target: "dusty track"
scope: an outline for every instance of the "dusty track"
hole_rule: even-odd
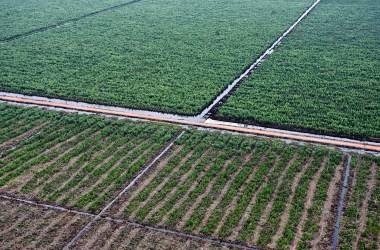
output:
[[[162,122],[166,122],[175,124],[193,126],[220,130],[224,130],[248,134],[273,137],[322,144],[331,145],[346,148],[351,148],[369,151],[380,152],[380,145],[370,144],[364,142],[351,140],[349,141],[343,138],[330,139],[328,138],[322,138],[317,135],[298,135],[284,132],[266,131],[257,129],[245,128],[227,125],[215,124],[193,121],[169,118],[149,115],[137,114],[127,112],[80,106],[73,105],[54,102],[27,99],[27,98],[10,97],[6,96],[0,96],[0,100],[10,102],[38,105],[42,106],[60,108],[101,114],[121,116],[140,119]]]

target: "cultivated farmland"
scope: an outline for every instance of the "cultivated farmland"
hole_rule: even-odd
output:
[[[33,206],[1,199],[0,197],[0,241],[1,249],[59,249],[72,237],[80,230],[89,219],[88,217],[78,215],[66,212],[64,212]]]
[[[2,0],[0,6],[0,249],[300,249],[380,249],[380,22],[380,3],[376,0],[125,0],[43,0],[18,1]],[[309,132],[304,134],[272,128]]]
[[[42,200],[52,203],[93,211],[97,211],[112,197],[114,193],[128,183],[141,169],[147,163],[158,153],[160,149],[178,133],[179,127],[158,126],[151,124],[127,123],[123,121],[117,121],[91,116],[65,115],[34,109],[44,126],[38,125],[22,135],[29,135],[22,143],[7,151],[2,152],[0,164],[0,192],[33,199]],[[32,113],[29,109],[0,105],[2,114],[8,113],[13,117],[8,119],[12,133],[16,133],[24,128],[22,123],[16,123],[22,116],[22,110],[27,114]],[[5,145],[14,144],[18,141],[19,135],[0,144],[0,148],[6,149]],[[46,123],[45,115],[54,117]]]
[[[312,0],[292,1],[275,0],[207,1],[157,0],[159,1],[141,1],[121,8],[84,19],[79,22],[43,32],[14,41],[1,44],[0,63],[0,89],[6,91],[63,98],[152,110],[191,115],[199,113],[237,76],[248,66],[311,5]]]
[[[21,1],[5,0],[0,1],[0,41],[21,34],[37,29],[55,25],[66,20],[79,17],[87,14],[96,11],[123,3],[130,2],[127,0],[99,0],[95,1],[87,0],[62,0],[58,1],[36,0]]]
[[[245,81],[218,111],[217,118],[284,128],[295,130],[304,130],[330,134],[335,134],[363,138],[380,138],[380,45],[379,41],[380,34],[379,1],[373,0],[354,0],[350,1],[332,0],[323,0],[315,10],[284,42],[262,65],[249,79]]]
[[[131,249],[171,249],[175,250],[180,249],[239,249],[237,248],[223,246],[209,242],[200,241],[187,238],[163,233],[140,228],[136,228],[121,222],[114,222],[102,220],[103,221],[97,221],[92,227],[71,249],[118,249],[122,248]]]
[[[283,248],[295,247],[301,249],[330,247],[331,243],[344,169],[347,164],[347,159],[341,152],[320,147],[289,145],[276,141],[194,132],[179,140],[176,147],[152,172],[121,199],[110,211],[108,215],[155,226],[168,227],[172,229],[240,243],[251,246],[261,246]]]
[[[352,169],[350,176],[350,185],[349,194],[346,201],[344,215],[342,219],[342,225],[339,237],[339,249],[379,249],[379,237],[380,227],[379,223],[380,213],[380,164],[373,163],[371,159],[365,158],[357,158],[353,160]]]
[[[72,114],[0,104],[1,124],[9,123],[0,129],[9,128],[9,136],[0,143],[3,152],[0,161],[0,193],[5,196],[33,200],[76,210],[94,213],[102,213],[84,233],[70,247],[81,249],[88,249],[97,244],[107,247],[126,245],[144,248],[158,246],[167,247],[171,244],[185,248],[198,247],[212,248],[217,242],[211,243],[173,234],[173,230],[203,237],[246,245],[273,248],[323,249],[331,246],[344,176],[349,157],[340,150],[306,144],[286,143],[279,140],[190,129],[183,129],[177,126],[112,119],[98,116]],[[353,244],[377,247],[378,217],[378,183],[375,176],[378,176],[379,157],[353,155],[348,195],[341,224],[346,230],[340,232],[339,240],[342,246]],[[37,245],[40,229],[53,218],[52,212],[47,210],[41,221],[28,223],[33,225],[28,232],[15,230],[21,235],[20,241],[27,240]],[[160,152],[165,152],[124,194],[118,195]],[[161,232],[147,228],[134,229],[130,222],[172,230],[163,236]],[[26,117],[33,117],[34,126],[26,128]],[[62,238],[40,244],[52,245],[61,244]],[[168,151],[164,151],[169,142],[174,140],[174,144]],[[15,225],[24,225],[17,216]],[[115,203],[107,204],[117,196]],[[357,224],[358,217],[362,224]],[[181,136],[177,136],[182,129]]]

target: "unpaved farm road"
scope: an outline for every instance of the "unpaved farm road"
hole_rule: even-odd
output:
[[[46,101],[35,100],[23,98],[4,96],[0,96],[0,100],[8,102],[12,102],[36,105],[59,108],[88,112],[105,114],[110,115],[114,115],[140,119],[184,125],[200,127],[220,130],[224,130],[248,134],[251,134],[300,141],[336,146],[338,147],[351,148],[368,151],[380,152],[380,145],[376,145],[358,141],[335,138],[337,139],[322,138],[317,135],[313,136],[311,134],[307,136],[293,134],[284,132],[268,131],[220,124],[214,124],[202,122],[177,119],[141,114],[136,114],[128,112],[119,111],[103,109],[99,108],[85,107],[68,104]]]

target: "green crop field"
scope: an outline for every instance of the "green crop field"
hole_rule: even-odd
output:
[[[155,1],[141,1],[116,10],[90,17],[75,23],[40,33],[0,45],[0,90],[29,94],[49,96],[142,109],[162,111],[183,114],[197,114],[211,102],[215,97],[285,31],[311,4],[311,0],[294,1],[276,0],[204,1],[159,0]]]
[[[308,249],[312,248],[325,249],[331,247],[343,174],[346,162],[342,152],[308,145],[301,146],[269,140],[198,132],[192,134],[188,132],[186,136],[177,141],[177,146],[157,167],[110,209],[107,215],[129,220],[215,238],[247,245],[274,248]],[[373,162],[373,157],[366,160]]]
[[[380,19],[380,2],[375,0],[323,0],[320,4],[283,43],[262,65],[249,79],[245,81],[218,111],[215,117],[247,123],[261,124],[278,127],[366,138],[371,137],[380,138]]]
[[[98,0],[94,1],[88,0],[62,0],[58,1],[54,0],[31,0],[25,1],[3,0],[0,3],[0,41],[13,36],[25,33],[32,30],[50,26],[69,19],[76,18],[89,13],[113,6],[130,1],[128,0]]]
[[[10,136],[0,138],[0,194],[20,198],[25,198],[81,211],[99,212],[150,163],[169,142],[175,140],[173,145],[144,175],[105,212],[104,216],[170,229],[247,245],[274,248],[326,248],[331,246],[344,173],[348,158],[341,150],[307,144],[287,143],[274,139],[189,129],[184,130],[183,135],[174,140],[180,131],[181,127],[145,122],[135,122],[91,115],[82,115],[0,104],[0,130]],[[378,213],[378,179],[379,157],[353,154],[352,166],[349,183],[350,188],[343,216],[340,240],[342,246],[349,246],[359,238],[359,246],[376,246],[378,227],[377,221]],[[133,230],[123,222],[99,222],[91,230],[107,232],[112,228],[117,231],[108,244],[128,244],[134,246],[142,244],[148,247],[157,240],[155,234],[146,234],[140,230]],[[78,247],[103,241],[100,235],[89,230],[77,243]],[[357,220],[366,222],[358,227]],[[122,237],[130,232],[129,238]]]
[[[94,211],[101,209],[103,204],[111,199],[114,193],[120,189],[139,172],[142,167],[179,131],[178,127],[157,126],[150,124],[129,123],[90,116],[64,115],[57,112],[46,112],[34,109],[32,110],[5,105],[0,105],[1,120],[5,119],[11,124],[6,127],[14,137],[8,137],[0,142],[1,155],[0,168],[0,192],[6,192],[10,194],[17,194],[63,205]],[[22,117],[32,113],[38,122],[29,132],[19,135],[23,131],[30,126],[18,121],[23,121]],[[22,140],[21,144],[14,143]],[[6,147],[13,144],[12,148]]]

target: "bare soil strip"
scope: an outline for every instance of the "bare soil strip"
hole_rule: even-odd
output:
[[[371,167],[371,173],[370,178],[367,185],[368,187],[368,191],[365,196],[365,199],[363,200],[363,204],[360,210],[361,210],[359,222],[359,226],[356,239],[355,240],[353,244],[352,249],[358,249],[358,246],[360,238],[365,229],[367,221],[367,214],[369,202],[369,200],[371,197],[372,193],[376,186],[376,179],[377,167],[375,163],[373,163]]]
[[[62,209],[51,208],[44,204],[37,205],[30,201],[14,199],[10,197],[6,198],[0,198],[1,213],[7,219],[1,225],[0,235],[1,249],[59,249],[70,237],[70,235],[74,235],[77,229],[90,218],[78,212],[69,212],[68,210]],[[9,227],[9,223],[15,225],[14,230],[10,230],[5,236],[5,229]],[[19,220],[20,217],[24,218],[23,220]],[[11,208],[16,208],[16,212],[15,210]]]
[[[119,226],[118,228],[116,228],[108,239],[102,247],[101,245],[102,249],[115,249],[113,248],[112,247],[112,243],[116,241],[120,236],[121,238],[122,230]]]
[[[110,220],[109,222],[108,220],[104,226],[97,229],[91,236],[91,238],[89,238],[83,247],[83,249],[94,249],[95,246],[94,246],[98,238],[102,236],[101,235],[105,234],[108,229],[108,228],[111,224]]]
[[[206,128],[220,130],[224,130],[248,134],[250,134],[287,139],[298,141],[303,141],[313,143],[337,146],[344,148],[351,148],[365,150],[371,152],[380,152],[380,145],[372,143],[352,140],[341,138],[332,139],[320,137],[320,136],[311,134],[307,135],[298,135],[284,131],[268,131],[257,129],[243,128],[229,125],[213,124],[182,119],[175,119],[150,115],[136,114],[130,112],[126,112],[104,109],[65,104],[63,103],[35,100],[23,98],[4,96],[0,96],[0,100],[17,103],[32,104],[41,106],[56,107],[66,109],[95,113],[128,117],[146,120],[164,122],[182,125],[186,125]]]
[[[37,249],[37,246],[36,246],[41,240],[42,242],[42,238],[55,227],[59,225],[63,221],[63,217],[67,215],[64,214],[59,214],[61,215],[56,216],[53,221],[40,232],[38,237],[36,237],[33,241],[28,244],[31,250],[32,249]],[[44,214],[47,214],[50,215],[53,210],[48,210],[48,212]],[[46,219],[46,216],[44,215],[44,219]],[[62,215],[64,216],[61,216]]]
[[[61,227],[57,228],[57,229],[58,232],[62,232],[59,237],[54,238],[54,239],[51,244],[51,245],[56,247],[60,245],[59,242],[66,238],[67,239],[68,237],[64,235],[69,233],[67,232],[70,232],[69,234],[72,234],[70,231],[70,228],[79,228],[77,227],[83,225],[83,221],[81,224],[80,219],[80,217],[79,216],[75,216],[66,223],[64,227]]]
[[[299,242],[300,241],[303,234],[302,229],[304,226],[306,222],[307,218],[307,212],[308,210],[311,206],[313,202],[315,191],[320,178],[322,173],[326,166],[328,158],[329,157],[325,156],[321,165],[321,166],[318,171],[313,177],[313,178],[309,186],[306,198],[305,205],[300,222],[299,223],[297,228],[297,232],[294,237],[294,241],[290,247],[290,249],[296,249],[296,245],[297,247]]]
[[[128,246],[131,242],[136,236],[139,232],[138,230],[132,230],[128,235],[128,237],[124,240],[123,241],[122,245],[124,246]]]
[[[51,218],[47,213],[44,213],[42,219],[45,221],[49,221],[49,224],[45,226],[45,228],[39,232],[38,228],[36,227],[42,226],[36,223],[33,223],[27,227],[28,229],[28,233],[23,235],[21,236],[23,237],[18,237],[11,242],[10,248],[16,248],[16,246],[21,245],[22,245],[22,243],[27,241],[27,239],[37,232],[40,236],[33,241],[28,243],[28,247],[31,247],[28,249],[33,249],[32,246],[38,244],[39,241],[49,233],[61,225],[64,225],[67,220],[67,215],[63,213],[57,214],[55,214],[55,217]],[[49,213],[53,210],[48,210]],[[38,247],[34,248],[38,250]]]

